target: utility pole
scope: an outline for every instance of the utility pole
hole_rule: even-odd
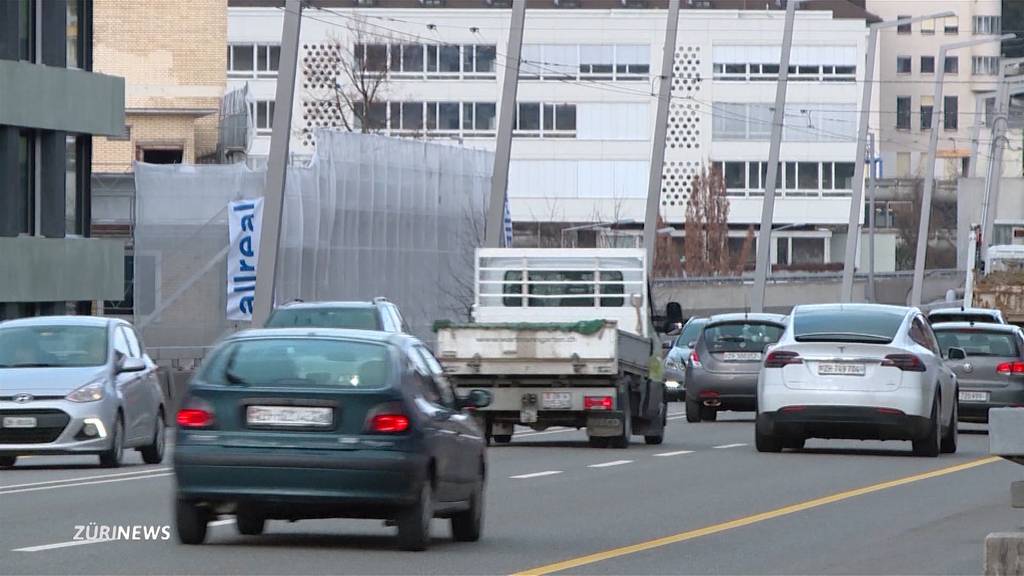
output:
[[[876,229],[876,205],[875,205],[877,189],[876,174],[876,163],[875,138],[873,133],[869,134],[868,148],[869,186],[869,213],[868,217],[869,225],[869,252],[867,298],[868,302],[876,303],[875,280],[875,259],[876,239],[875,235]]]
[[[981,259],[987,272],[988,268],[987,247],[991,245],[991,236],[993,232],[996,203],[999,192],[1003,167],[1003,155],[1006,139],[1005,135],[1009,117],[1009,88],[1006,77],[1006,63],[1000,62],[1000,68],[999,81],[995,106],[996,114],[991,126],[991,150],[985,186],[985,195],[983,200],[981,224]]]
[[[272,132],[260,235],[256,289],[254,297],[252,327],[261,328],[269,317],[273,307],[285,188],[288,163],[292,113],[302,11],[302,0],[287,0],[285,10]]]
[[[768,162],[762,209],[762,216],[757,241],[757,258],[755,272],[755,278],[751,300],[751,311],[757,313],[764,312],[766,284],[770,268],[771,231],[773,223],[775,197],[778,175],[779,160],[786,103],[789,63],[791,56],[795,11],[799,0],[790,0],[787,4],[776,94]]]
[[[679,0],[669,0],[659,84],[658,98],[650,164],[649,178],[643,236],[643,243],[646,253],[646,268],[652,271],[655,258],[657,221],[661,199],[662,177],[671,99],[671,89],[674,66],[674,57],[677,40],[679,13]]]
[[[504,235],[504,208],[506,200],[515,114],[517,102],[517,93],[523,35],[525,20],[526,0],[512,0],[511,19],[498,121],[498,128],[491,191],[485,230],[485,246],[491,248],[502,247]]]

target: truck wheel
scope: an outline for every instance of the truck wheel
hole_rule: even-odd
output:
[[[632,409],[629,394],[627,390],[625,393],[621,393],[619,407],[623,414],[623,428],[621,434],[617,436],[609,437],[609,447],[617,449],[628,449],[632,432]]]
[[[697,423],[701,422],[701,407],[696,401],[690,400],[685,400],[686,414],[686,420],[690,423]]]
[[[662,419],[660,433],[656,435],[645,435],[645,443],[649,445],[658,445],[662,444],[664,438],[665,430],[667,427],[668,405],[663,403],[662,410]]]
[[[496,444],[510,444],[512,437],[512,435],[507,435],[501,434],[503,435],[493,435],[492,438]]]

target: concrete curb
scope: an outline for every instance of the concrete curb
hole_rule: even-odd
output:
[[[1024,532],[1008,532],[1006,533],[993,533],[988,535],[985,540],[984,572],[986,576],[1024,576]]]

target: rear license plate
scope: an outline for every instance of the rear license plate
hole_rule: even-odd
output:
[[[959,391],[959,401],[970,402],[989,402],[989,392],[979,391]]]
[[[322,407],[274,406],[252,405],[247,407],[246,414],[247,423],[251,425],[290,427],[330,427],[333,422],[333,408]]]
[[[839,375],[862,376],[866,374],[866,368],[864,364],[830,364],[827,363],[818,365],[818,375]]]
[[[35,428],[37,425],[37,419],[34,417],[4,417],[2,423],[4,428]]]
[[[727,352],[723,354],[723,359],[726,361],[760,361],[762,356],[760,352]]]
[[[572,398],[570,393],[564,392],[546,392],[542,394],[541,407],[547,409],[570,409],[572,405]]]
[[[526,424],[530,423],[534,423],[538,421],[538,411],[536,407],[523,407],[520,412],[520,422]]]

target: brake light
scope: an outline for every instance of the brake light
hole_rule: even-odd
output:
[[[186,428],[203,428],[211,426],[214,421],[214,414],[210,411],[200,408],[182,408],[177,412],[176,420],[179,427]]]
[[[782,368],[788,365],[792,365],[803,364],[803,360],[796,352],[788,351],[779,351],[769,353],[764,362],[764,368]]]
[[[878,413],[883,414],[901,416],[906,414],[902,411],[897,409],[880,407],[876,409]]]
[[[884,367],[894,367],[903,371],[916,372],[925,372],[926,368],[924,364],[918,356],[911,354],[894,354],[886,356],[881,365]]]
[[[700,359],[698,354],[696,350],[692,350],[690,354],[690,361],[692,366],[700,367],[701,365]]]
[[[367,431],[373,433],[400,433],[408,430],[410,423],[408,417],[403,414],[376,414],[370,420]]]
[[[613,400],[611,396],[584,396],[584,410],[612,410],[613,406]]]
[[[706,390],[700,392],[698,396],[702,399],[710,399],[719,398],[720,396],[719,392],[715,391]]]
[[[997,366],[997,372],[1001,374],[1024,374],[1024,362],[1017,361],[1019,362],[1006,362],[1002,363]]]

